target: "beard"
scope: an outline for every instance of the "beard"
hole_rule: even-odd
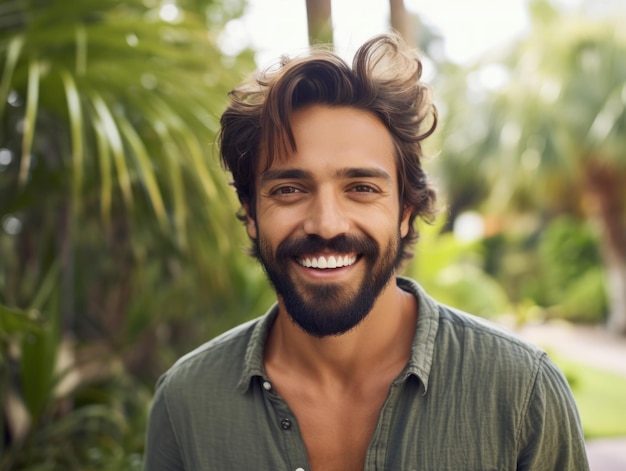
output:
[[[287,239],[281,243],[273,254],[270,246],[261,236],[254,240],[254,254],[260,261],[278,296],[282,299],[285,309],[292,320],[307,333],[318,338],[341,335],[353,329],[363,321],[372,309],[376,300],[393,275],[401,257],[401,237],[397,233],[382,253],[377,243],[367,236],[349,236],[343,235],[327,240],[315,235],[311,235],[297,239]],[[345,254],[354,253],[358,254],[358,262],[364,262],[363,278],[358,285],[342,283],[322,282],[311,283],[293,278],[289,274],[295,259],[304,255],[320,253],[325,250]]]

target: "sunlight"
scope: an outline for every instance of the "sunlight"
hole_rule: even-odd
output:
[[[179,9],[175,4],[171,3],[166,3],[160,8],[159,13],[160,18],[164,21],[168,22],[173,23],[179,20],[181,15]]]

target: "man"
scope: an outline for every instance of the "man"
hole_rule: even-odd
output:
[[[422,140],[433,132],[437,119],[428,88],[420,80],[422,63],[393,35],[381,35],[363,44],[350,67],[332,53],[317,51],[306,57],[283,61],[281,67],[235,89],[221,123],[221,159],[231,173],[243,208],[242,218],[253,244],[253,253],[262,264],[276,292],[278,302],[264,316],[225,333],[179,360],[159,381],[149,423],[145,465],[147,470],[296,470],[303,471],[418,470],[588,470],[580,421],[567,382],[542,351],[486,322],[436,303],[413,281],[397,275],[416,238],[415,218],[433,218],[435,195],[422,168]]]

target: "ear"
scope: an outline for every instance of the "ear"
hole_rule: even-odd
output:
[[[251,215],[250,211],[249,204],[243,204],[243,208],[245,212],[246,222],[246,229],[248,236],[252,239],[256,239],[258,236],[258,232],[255,219]]]
[[[413,206],[407,205],[404,208],[400,222],[400,234],[401,238],[405,238],[409,231],[409,223],[413,210]]]

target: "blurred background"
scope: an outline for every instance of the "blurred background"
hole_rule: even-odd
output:
[[[274,298],[260,268],[243,252],[249,241],[235,215],[239,205],[218,160],[216,134],[228,91],[258,67],[270,67],[283,53],[299,54],[315,43],[331,44],[348,62],[359,44],[374,34],[395,29],[423,52],[425,79],[433,87],[442,123],[427,145],[427,169],[440,190],[441,215],[433,226],[423,226],[415,258],[406,268],[437,300],[501,323],[541,344],[566,373],[578,402],[588,440],[626,436],[626,31],[626,6],[621,0],[478,0],[474,2],[410,0],[92,0],[84,3],[61,0],[3,0],[0,4],[0,399],[2,403],[0,466],[2,470],[140,470],[146,419],[156,379],[176,358],[232,326],[263,314]]]

